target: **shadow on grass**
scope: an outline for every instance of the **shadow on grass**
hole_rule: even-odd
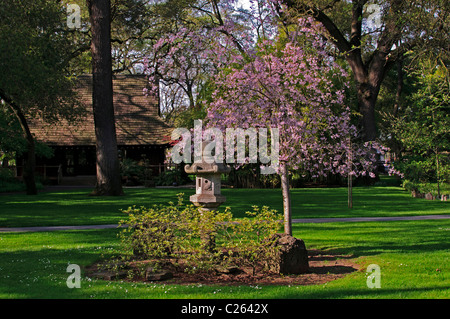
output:
[[[293,228],[295,236],[304,240],[308,250],[310,244],[315,248],[327,251],[334,254],[349,254],[356,257],[377,255],[381,253],[404,253],[419,254],[433,252],[444,252],[450,250],[450,243],[448,240],[448,231],[450,228],[450,220],[429,220],[424,221],[372,222],[356,223],[294,224]]]
[[[426,293],[431,293],[434,295],[443,295],[450,289],[450,285],[442,287],[433,287],[411,288],[388,288],[370,289],[366,287],[360,288],[339,288],[331,290],[327,289],[308,291],[303,291],[299,293],[292,292],[288,292],[279,297],[283,299],[319,299],[342,298],[380,299],[391,298],[415,298],[414,295]],[[409,294],[412,297],[408,297]]]

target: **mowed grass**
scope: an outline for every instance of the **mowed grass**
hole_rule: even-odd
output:
[[[351,299],[369,298],[398,299],[403,298],[450,299],[449,259],[450,255],[450,220],[415,221],[339,223],[302,223],[293,225],[294,236],[304,239],[308,249],[318,249],[333,253],[352,255],[360,270],[349,274],[343,278],[325,284],[305,286],[240,285],[235,286],[177,285],[169,283],[134,283],[123,281],[109,281],[89,279],[82,274],[81,289],[68,289],[66,282],[69,275],[66,270],[69,264],[78,264],[82,268],[120,252],[120,243],[117,237],[118,229],[96,230],[83,230],[25,233],[0,233],[0,298],[7,299],[16,298],[80,299],[172,298],[181,299],[230,298],[248,299],[257,298],[328,298]],[[0,195],[0,227],[58,225],[114,224],[124,217],[120,210],[132,205],[147,206],[175,201],[177,193],[184,192],[186,202],[194,191],[190,189],[125,189],[125,195],[118,197],[89,197],[89,188],[66,191],[43,192],[36,196],[17,194]],[[347,193],[345,188],[292,189],[293,218],[325,217],[406,216],[449,213],[449,203],[413,198],[399,187],[356,187],[354,191],[354,209],[347,209]],[[235,216],[240,217],[254,205],[267,205],[282,212],[281,192],[277,189],[223,189],[224,195]],[[366,269],[369,264],[378,264],[381,270],[381,289],[368,289],[366,282]]]
[[[114,224],[126,216],[120,211],[133,205],[150,207],[155,204],[165,204],[170,201],[176,201],[176,194],[185,193],[185,202],[189,204],[189,196],[194,194],[194,190],[187,188],[126,188],[124,196],[114,197],[101,197],[89,196],[90,189],[75,189],[55,191],[44,191],[35,196],[29,196],[22,194],[0,194],[0,227],[80,225]],[[307,188],[291,189],[292,195],[293,218],[350,217],[398,216],[405,216],[450,213],[450,202],[431,201],[412,198],[406,191],[399,187],[354,187],[353,192],[353,209],[347,208],[347,188]],[[282,198],[280,189],[223,189],[222,193],[227,197],[227,202],[221,207],[230,206],[235,217],[243,217],[246,211],[251,211],[253,205],[261,206],[265,205],[282,212]]]
[[[222,298],[257,299],[270,298],[293,298],[324,299],[328,298],[357,299],[370,298],[395,299],[399,298],[442,299],[450,298],[449,253],[450,220],[430,220],[428,221],[417,221],[311,224],[294,224],[294,235],[304,240],[308,249],[321,249],[332,253],[351,254],[361,269],[349,274],[345,277],[324,284],[304,286],[240,285],[226,286],[210,286],[202,284],[176,285],[169,282],[159,283],[128,282],[120,280],[116,281],[107,281],[87,278],[82,270],[81,288],[68,289],[66,282],[69,275],[66,271],[68,264],[78,264],[83,268],[98,260],[104,259],[120,251],[120,245],[116,235],[118,231],[114,229],[102,230],[62,231],[38,233],[0,233],[0,298],[20,298],[68,299],[72,298],[95,299],[162,298],[191,299]],[[367,287],[366,271],[368,264],[376,264],[380,266],[381,274],[381,289],[371,289]]]

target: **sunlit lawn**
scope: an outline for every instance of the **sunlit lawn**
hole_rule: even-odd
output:
[[[0,194],[0,227],[35,226],[107,224],[116,224],[124,215],[121,210],[133,205],[140,206],[150,206],[156,204],[164,204],[170,201],[176,201],[176,194],[181,192],[185,193],[185,202],[189,204],[189,196],[195,193],[193,189],[183,188],[127,188],[124,196],[116,197],[99,197],[89,196],[90,189],[76,189],[60,191],[50,191],[42,192],[35,196],[29,196],[22,194]],[[424,199],[414,199],[400,187],[355,187],[353,191],[353,209],[347,208],[347,188],[306,188],[292,189],[293,218],[342,217],[404,216],[408,215],[444,214],[449,212],[450,202],[429,201]],[[252,210],[252,205],[267,205],[282,212],[282,198],[280,189],[223,189],[222,193],[227,197],[227,201],[223,206],[230,206],[234,215],[238,217],[244,216],[245,211]]]
[[[99,230],[65,231],[38,233],[0,233],[0,298],[212,298],[422,298],[450,298],[449,258],[450,244],[448,239],[450,234],[450,220],[437,220],[433,221],[408,221],[373,223],[294,224],[294,235],[305,240],[308,249],[317,248],[344,254],[353,254],[362,269],[343,278],[322,285],[300,286],[286,286],[242,285],[238,286],[174,285],[167,283],[133,283],[121,281],[106,281],[86,278],[82,272],[81,289],[69,289],[65,283],[69,274],[65,271],[69,263],[77,264],[83,267],[117,252],[120,246],[116,234],[117,230]],[[366,275],[365,270],[369,264],[379,264],[381,271],[381,289],[369,289],[366,284]]]
[[[450,252],[450,220],[429,220],[425,221],[415,221],[306,224],[294,224],[294,235],[304,240],[308,249],[320,249],[336,253],[353,255],[361,270],[326,284],[307,286],[235,286],[175,285],[168,283],[133,283],[117,281],[90,280],[83,276],[80,289],[69,289],[66,284],[68,263],[74,263],[83,267],[118,252],[120,247],[116,229],[25,233],[0,233],[0,298],[244,298],[450,298],[449,262]],[[175,200],[177,193],[184,192],[186,202],[193,189],[142,189],[125,189],[125,195],[120,197],[88,197],[89,189],[82,189],[39,193],[36,197],[17,194],[0,195],[0,227],[51,225],[114,224],[124,217],[120,210],[131,205],[146,206]],[[399,216],[449,213],[449,203],[413,198],[399,187],[356,187],[354,191],[354,209],[347,209],[347,195],[346,188],[292,189],[292,202],[294,209],[293,218],[309,217]],[[241,216],[254,205],[268,205],[281,211],[281,191],[276,189],[223,189],[227,202],[236,216]],[[369,289],[366,284],[366,269],[369,264],[378,264],[381,269],[381,289]]]

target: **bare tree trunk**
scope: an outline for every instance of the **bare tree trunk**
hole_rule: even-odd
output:
[[[363,133],[363,139],[366,141],[372,141],[376,139],[377,133],[375,118],[375,105],[378,94],[374,92],[376,88],[368,87],[364,84],[359,84],[360,88],[358,90],[358,105],[359,111],[362,115],[361,120],[361,125]]]
[[[24,163],[23,174],[23,178],[26,188],[26,195],[36,195],[37,191],[35,179],[36,159],[35,148],[35,144],[33,136],[31,134],[27,134],[26,138],[27,142],[27,148],[26,159]]]
[[[384,76],[387,69],[384,63],[386,58],[381,54],[375,55],[372,60],[368,68],[363,62],[360,54],[354,53],[348,54],[346,58],[352,70],[353,76],[357,86],[357,91],[358,109],[362,116],[360,124],[363,132],[363,139],[366,141],[371,141],[375,140],[377,136],[377,132],[375,116],[375,106]]]
[[[284,217],[284,233],[288,235],[292,236],[292,222],[291,203],[290,199],[289,178],[288,173],[287,166],[285,162],[280,162],[281,168],[281,184],[283,201]]]
[[[93,195],[119,195],[123,194],[121,182],[120,169],[118,155],[114,113],[113,100],[112,75],[112,65],[110,35],[110,0],[87,0],[90,17],[92,38],[91,43],[93,82],[93,108],[96,138],[96,150],[97,182]]]

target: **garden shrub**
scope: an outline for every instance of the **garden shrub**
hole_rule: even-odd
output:
[[[256,272],[267,259],[276,255],[277,246],[272,245],[271,238],[280,230],[282,217],[276,211],[265,206],[261,208],[254,206],[252,212],[247,212],[248,217],[236,219],[233,218],[230,208],[226,208],[222,211],[211,211],[203,210],[191,204],[183,205],[183,194],[179,194],[177,203],[170,202],[166,205],[156,205],[150,208],[132,206],[123,212],[129,217],[121,221],[119,225],[128,225],[120,234],[124,249],[124,256],[129,260],[147,260],[151,266],[157,268],[169,263],[183,271],[189,272],[208,271],[222,267],[227,267],[236,265],[250,267]]]
[[[167,170],[167,171],[161,173],[155,180],[155,185],[160,186],[173,186],[184,185],[192,182],[188,175],[184,172],[184,168],[180,169]]]
[[[25,184],[21,181],[15,177],[15,172],[9,168],[6,168],[0,167],[0,193],[3,192],[16,192],[25,191]],[[36,185],[37,189],[43,189],[43,185],[41,181],[39,180],[39,176],[36,176]]]
[[[15,179],[15,175],[14,171],[8,168],[6,168],[0,167],[0,182],[13,182]]]
[[[120,167],[122,178],[126,180],[126,185],[139,185],[143,183],[148,173],[146,168],[138,162],[129,158],[125,158],[120,161]]]

